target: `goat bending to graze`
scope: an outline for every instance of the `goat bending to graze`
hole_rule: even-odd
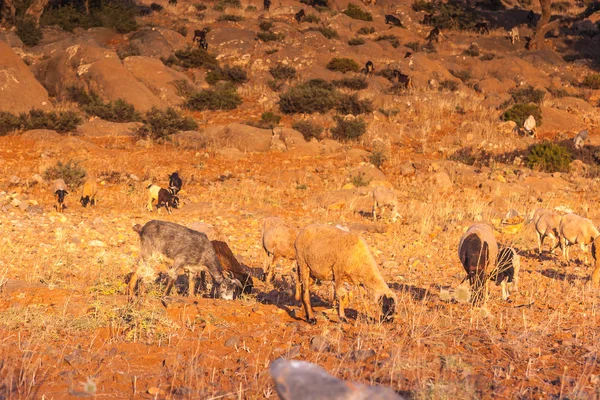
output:
[[[403,27],[402,23],[401,23],[400,19],[393,15],[387,14],[385,16],[385,24],[393,25],[399,27]]]
[[[584,218],[575,214],[571,213],[563,216],[560,221],[559,228],[561,248],[562,248],[564,259],[569,262],[569,253],[568,249],[571,244],[579,244],[581,249],[584,253],[584,263],[587,264],[587,247],[595,241],[600,235],[600,233],[594,224],[590,219]]]
[[[299,23],[303,22],[306,16],[304,9],[302,9],[294,15],[295,20]]]
[[[467,274],[473,294],[472,300],[473,304],[480,304],[484,297],[486,286],[486,274],[489,268],[495,264],[498,253],[498,246],[493,234],[492,228],[484,224],[474,224],[464,233],[460,240],[458,252],[459,258]]]
[[[365,69],[364,67],[360,72],[368,76],[372,76],[375,70],[373,62],[369,60],[365,65]]]
[[[488,22],[479,22],[475,24],[475,30],[480,34],[488,34],[490,33],[489,29],[489,25]]]
[[[434,27],[429,33],[426,38],[426,41],[439,43],[440,38],[444,39],[445,38],[439,27]]]
[[[379,321],[392,322],[396,311],[397,298],[382,278],[374,258],[365,240],[357,234],[327,225],[312,224],[304,228],[299,234],[295,242],[296,256],[298,267],[298,277],[302,290],[302,301],[307,320],[311,324],[315,324],[316,320],[311,306],[309,286],[311,277],[324,281],[328,280],[334,282],[338,313],[341,320],[345,320],[345,307],[349,301],[349,294],[345,288],[345,284],[360,285],[369,291],[373,300],[379,305]]]
[[[96,204],[96,197],[98,189],[96,181],[93,179],[88,179],[84,184],[82,189],[82,193],[80,199],[80,201],[83,207],[87,207],[88,204],[95,206]]]
[[[544,240],[547,236],[553,241],[549,252],[552,253],[556,247],[560,246],[559,231],[561,216],[553,211],[544,209],[537,209],[534,214],[533,219],[535,226],[538,242],[538,249],[540,256],[542,253],[542,249]]]
[[[296,254],[294,244],[298,234],[298,230],[290,225],[282,219],[277,217],[269,217],[264,219],[262,235],[262,245],[265,252],[264,272],[265,276],[265,282],[270,283],[273,277],[274,271],[274,265],[278,258],[282,258],[287,260],[291,260],[293,264],[294,274],[292,275],[297,275],[296,268]],[[295,297],[298,302],[300,299],[300,292],[298,282],[295,283]]]
[[[170,175],[169,176],[169,188],[170,192],[174,195],[177,195],[178,193],[181,189],[182,185],[182,181],[177,172],[175,172]]]
[[[141,243],[141,259],[146,264],[156,252],[174,261],[169,270],[169,280],[164,295],[169,295],[177,275],[184,270],[188,276],[188,296],[195,296],[195,284],[194,275],[207,269],[217,287],[216,291],[221,299],[231,300],[235,298],[242,286],[240,282],[235,279],[231,279],[223,275],[223,269],[213,246],[205,234],[171,222],[152,220],[142,226],[137,224],[132,229],[139,234]],[[131,277],[128,286],[128,296],[132,297],[143,265],[140,264]]]
[[[397,70],[393,70],[393,76],[396,77],[400,86],[403,86],[408,89],[408,88],[412,88],[412,82],[411,78],[407,75],[404,74]]]
[[[179,200],[178,196],[174,195],[168,190],[164,189],[157,185],[149,185],[148,188],[149,195],[148,204],[148,211],[152,211],[153,207],[152,205],[155,200],[157,202],[156,206],[157,210],[161,207],[165,207],[168,213],[171,214],[171,208],[179,208]]]
[[[57,203],[55,206],[57,212],[62,213],[65,207],[64,202],[65,197],[68,193],[67,189],[66,191],[67,186],[63,179],[57,179],[53,181],[52,190],[53,195],[56,197]]]

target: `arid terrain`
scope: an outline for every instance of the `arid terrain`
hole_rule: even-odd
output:
[[[499,11],[474,8],[491,27],[485,35],[470,29],[443,29],[445,39],[427,45],[425,38],[432,27],[420,23],[424,14],[407,1],[379,0],[375,6],[354,2],[374,20],[356,20],[345,14],[349,1],[333,0],[321,11],[293,0],[274,1],[268,13],[258,1],[222,2],[181,0],[175,5],[158,0],[163,9],[136,16],[137,28],[126,34],[108,27],[77,28],[72,32],[44,24],[40,43],[25,46],[6,20],[0,31],[0,121],[15,128],[0,133],[0,398],[54,399],[76,397],[244,399],[277,398],[267,366],[278,357],[311,361],[341,379],[389,387],[410,399],[516,398],[525,399],[600,398],[600,292],[589,282],[594,260],[574,246],[567,264],[558,250],[538,255],[534,227],[526,222],[537,208],[569,210],[600,223],[600,170],[599,101],[600,97],[598,11],[581,22],[580,14],[591,4],[560,2],[552,14],[573,19],[549,34],[545,49],[525,50],[528,9],[540,12],[539,4],[502,2]],[[394,323],[374,323],[364,315],[370,303],[355,289],[345,322],[338,321],[328,281],[312,287],[317,325],[307,324],[301,304],[294,300],[291,262],[279,261],[273,285],[263,282],[262,219],[277,215],[299,228],[311,223],[340,224],[365,237],[391,290],[399,297]],[[188,226],[200,222],[213,225],[227,240],[237,259],[253,274],[254,290],[233,301],[186,295],[183,275],[171,296],[163,298],[164,280],[146,279],[142,294],[128,302],[126,279],[139,263],[139,236],[131,228],[155,218]],[[505,302],[492,281],[483,306],[473,308],[457,252],[460,235],[474,222],[491,223],[498,242],[515,247],[521,257],[519,289]],[[283,95],[308,79],[336,80],[365,77],[359,72],[339,72],[326,67],[333,57],[353,59],[361,67],[371,59],[377,71],[397,69],[411,77],[413,87],[404,89],[380,74],[366,77],[367,89],[338,88],[335,106],[318,112],[283,109]],[[220,87],[215,81],[235,81],[225,67],[238,67],[248,75],[234,86],[242,102],[229,109],[190,106],[202,91]],[[169,215],[164,209],[147,211],[147,184],[168,185],[168,175],[176,170],[182,178],[181,206]],[[398,197],[399,221],[372,220],[372,189],[379,184],[393,189]],[[208,51],[220,66],[186,65],[182,53],[192,43],[193,31],[208,26]],[[80,118],[73,129],[12,118],[33,108],[58,112],[74,110]],[[534,104],[541,113],[535,138],[521,132],[504,112],[518,104]],[[141,115],[104,121],[91,106],[122,99],[133,105]],[[169,107],[195,123],[170,130],[153,124],[151,112]],[[98,205],[83,208],[79,201],[83,174],[99,182]],[[56,213],[51,181],[62,176],[70,186],[64,213]],[[340,123],[364,121],[366,129],[357,137],[339,135]],[[269,70],[278,64],[293,67],[296,76],[279,79]],[[554,154],[535,157],[536,146],[546,140],[556,145]],[[69,86],[97,93],[100,99],[85,103]],[[575,149],[572,137],[585,128],[590,134],[582,149]],[[323,129],[312,137],[295,125],[304,120]],[[522,40],[512,45],[505,29],[519,26]],[[396,14],[404,28],[384,24],[384,14]],[[301,9],[319,20],[296,22],[293,15]],[[338,105],[354,95],[355,113]],[[273,32],[275,40],[258,40],[256,33]],[[219,20],[224,13],[243,17],[238,21]],[[333,37],[310,27],[336,30]],[[166,272],[167,262],[156,264],[156,272]],[[361,45],[347,44],[354,37],[363,37]],[[274,23],[269,29],[258,28],[266,20]]]

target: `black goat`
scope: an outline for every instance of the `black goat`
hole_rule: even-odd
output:
[[[303,22],[306,16],[304,9],[301,9],[299,12],[294,15],[295,20],[299,23]]]
[[[179,198],[167,190],[163,188],[161,188],[158,193],[157,205],[156,206],[157,210],[162,206],[164,206],[169,214],[171,214],[171,208],[179,208]]]
[[[176,6],[177,4],[177,0],[168,0],[168,4],[171,5],[172,5]]]
[[[432,13],[430,14],[425,14],[422,21],[421,20],[421,24],[427,25],[431,25],[432,23],[433,18],[434,14]]]
[[[169,189],[173,195],[177,195],[178,193],[181,189],[182,185],[182,181],[177,172],[175,172],[170,175],[169,176]]]
[[[403,26],[399,18],[396,17],[388,14],[389,15],[385,15],[385,23],[388,24],[400,27],[404,27]]]
[[[475,30],[480,34],[488,34],[490,33],[489,29],[489,25],[488,22],[479,22],[475,24]]]
[[[264,0],[263,3],[264,9],[265,11],[269,11],[271,4],[271,0]]]
[[[430,42],[434,42],[439,43],[440,36],[442,38],[444,38],[444,36],[439,28],[440,27],[434,27],[429,33],[426,38],[426,40]]]
[[[360,72],[368,76],[372,76],[375,70],[373,62],[369,60],[365,65],[365,69],[364,67]]]
[[[399,86],[403,86],[406,88],[412,88],[412,81],[410,77],[409,76],[402,73],[398,70],[394,70],[393,73],[394,77],[397,78]]]
[[[536,26],[537,20],[536,15],[533,10],[530,10],[527,15],[527,23],[529,27],[533,27],[532,28]]]
[[[201,29],[203,30],[194,30],[193,43],[194,43],[198,42],[199,44],[202,40],[206,40],[206,36],[208,32],[208,29],[206,28]]]
[[[407,51],[404,57],[405,59],[410,57],[412,56],[412,52],[408,51]]]

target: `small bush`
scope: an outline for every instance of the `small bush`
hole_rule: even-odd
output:
[[[364,11],[361,7],[358,6],[353,3],[349,3],[347,9],[343,11],[343,13],[353,19],[365,21],[372,21],[373,19],[372,15],[368,12]]]
[[[247,124],[253,126],[263,129],[273,129],[277,125],[278,125],[281,120],[282,116],[276,114],[272,112],[264,112],[261,116],[261,120],[257,122],[251,122]]]
[[[221,14],[217,19],[217,21],[222,21],[239,22],[243,20],[243,17],[238,15],[230,14]]]
[[[509,91],[515,103],[523,103],[525,104],[530,103],[534,103],[540,106],[543,101],[545,96],[545,91],[540,89],[536,89],[532,85],[522,88],[516,88]]]
[[[308,23],[318,23],[320,22],[320,18],[314,14],[307,14],[304,21]]]
[[[370,179],[366,179],[365,177],[365,173],[364,172],[354,175],[351,179],[351,183],[356,187],[364,187],[369,185],[370,181]]]
[[[436,8],[437,14],[432,17],[430,25],[438,27],[443,30],[473,30],[479,19],[479,15],[477,11],[471,7],[466,5],[463,3],[456,0],[452,0],[446,3],[437,3]]]
[[[8,112],[0,112],[0,136],[4,136],[9,133],[17,130],[22,129],[26,122],[23,118]]]
[[[364,77],[351,77],[349,78],[344,78],[340,80],[335,80],[332,82],[334,86],[339,87],[344,87],[353,90],[360,90],[368,88],[368,84]]]
[[[54,130],[60,133],[72,132],[76,129],[77,125],[81,124],[82,120],[77,113],[73,111],[47,112],[37,109],[31,109],[26,117],[26,122],[24,129],[28,130],[35,129],[45,129]]]
[[[67,88],[67,99],[77,103],[86,114],[96,116],[104,120],[114,122],[130,122],[141,121],[141,115],[135,109],[133,105],[122,99],[105,103],[102,100],[96,93],[92,91],[88,93],[85,89],[75,86],[71,86]]]
[[[247,12],[253,12],[257,11],[257,7],[252,5],[248,5],[245,10]]]
[[[479,57],[481,53],[480,54],[480,49],[478,45],[475,43],[474,43],[470,45],[469,48],[463,51],[463,55],[466,55],[472,57]]]
[[[536,121],[536,125],[540,126],[542,122],[542,118],[541,111],[539,106],[535,104],[523,104],[519,103],[514,105],[509,109],[501,116],[504,121],[514,121],[518,127],[522,127],[524,122],[529,115],[533,115]]]
[[[151,10],[157,12],[159,12],[163,10],[164,8],[163,6],[155,2],[152,2],[150,6]],[[195,5],[198,10],[198,6],[200,6],[200,5],[204,7],[204,10],[206,7],[202,4],[196,4],[197,5]],[[198,11],[203,11],[201,10],[200,10]]]
[[[212,90],[202,90],[191,95],[185,103],[185,107],[189,109],[198,111],[205,110],[209,110],[213,111],[218,110],[232,110],[238,107],[242,103],[242,99],[237,93],[235,87],[231,85],[221,85]]]
[[[365,121],[359,118],[351,120],[345,120],[341,117],[337,116],[334,118],[338,124],[330,130],[333,138],[338,140],[347,141],[352,140],[356,140],[362,136],[366,131],[367,125]]]
[[[372,112],[374,109],[372,102],[368,99],[360,100],[356,94],[350,95],[340,95],[338,99],[338,104],[336,105],[336,109],[340,114],[345,115],[349,114],[356,115]]]
[[[412,42],[409,42],[404,45],[405,47],[410,48],[414,52],[418,52],[420,48],[420,43],[416,41]]]
[[[314,27],[310,27],[312,28],[307,29],[307,31],[317,31],[324,35],[327,39],[338,39],[339,35],[337,31],[331,28],[324,27],[320,27],[316,28]]]
[[[206,10],[207,8],[205,4],[201,3],[198,3],[194,4],[196,11],[201,12]]]
[[[180,79],[182,80],[177,80],[169,82],[172,86],[174,86],[176,90],[178,95],[182,97],[189,97],[195,90],[194,86],[184,79]]]
[[[290,80],[296,78],[296,70],[294,67],[282,64],[278,64],[278,65],[269,69],[270,74],[276,79],[285,81]]]
[[[42,38],[42,31],[37,25],[35,21],[29,18],[25,18],[17,21],[16,25],[17,29],[16,33],[18,37],[22,40],[23,44],[29,47],[37,45]]]
[[[238,9],[242,8],[240,0],[220,0],[215,4],[214,9],[214,10],[219,11],[223,11],[228,8],[234,8]]]
[[[593,89],[595,90],[600,89],[600,74],[591,74],[586,76],[583,80],[581,85],[588,88]]]
[[[363,45],[365,42],[366,41],[362,38],[353,38],[348,41],[348,45],[352,46]]]
[[[265,51],[266,55],[269,55],[277,53],[280,50],[276,48],[271,48],[273,49],[269,49]]]
[[[181,35],[185,37],[186,36],[187,36],[188,31],[187,27],[183,26],[176,26],[176,27],[172,29],[177,32]]]
[[[417,12],[423,11],[429,14],[431,14],[435,12],[435,7],[433,3],[425,0],[415,0],[415,1],[412,6],[412,9]]]
[[[86,170],[79,166],[79,162],[71,159],[65,163],[59,161],[53,166],[46,169],[43,175],[45,180],[50,181],[58,179],[63,179],[68,186],[73,190],[82,184],[87,174]]]
[[[269,88],[275,92],[278,92],[284,86],[284,82],[281,81],[276,79],[271,79],[273,80],[267,80],[266,83]]]
[[[496,55],[492,53],[488,53],[483,55],[479,58],[480,60],[481,61],[488,61],[493,59],[496,58]]]
[[[67,31],[73,31],[74,28],[79,27],[86,29],[93,27],[101,26],[113,28],[122,33],[127,33],[136,30],[138,27],[135,17],[140,12],[133,2],[122,2],[113,1],[109,2],[89,2],[90,13],[88,13],[83,5],[83,2],[54,2],[50,2],[51,5],[45,9],[40,20],[40,25],[45,26],[51,26],[56,25]],[[158,3],[149,7],[154,11],[160,11],[162,8]]]
[[[399,47],[401,45],[396,35],[380,35],[374,40],[377,41],[387,41],[395,48]]]
[[[349,72],[356,72],[360,71],[360,67],[354,60],[346,58],[334,58],[326,65],[327,69],[344,73]]]
[[[453,80],[451,80],[447,79],[447,80],[440,81],[438,89],[440,90],[438,91],[449,91],[453,92],[457,90],[458,90],[459,84],[459,83]]]
[[[571,6],[571,4],[567,1],[559,1],[557,2],[552,2],[551,5],[551,9],[557,12],[563,13],[568,11],[568,10]]]
[[[295,113],[306,113],[311,114],[317,112],[324,113],[334,108],[336,104],[337,97],[331,84],[322,80],[312,80],[293,87],[280,96],[279,105],[281,112],[288,114]]]
[[[383,165],[388,159],[387,155],[385,153],[382,149],[376,149],[370,154],[369,158],[369,162],[378,168],[381,168]]]
[[[215,56],[202,49],[194,48],[195,49],[177,50],[176,49],[174,58],[169,58],[165,64],[170,60],[174,63],[184,68],[198,68],[215,69],[219,67],[218,61],[217,61]]]
[[[206,79],[207,83],[213,85],[220,81],[225,81],[230,82],[237,85],[242,84],[248,82],[247,73],[241,67],[237,66],[232,67],[226,66],[225,67],[216,69],[209,71],[206,75]]]
[[[169,107],[164,111],[154,107],[146,113],[145,124],[138,132],[139,135],[143,137],[149,137],[155,140],[167,138],[168,136],[181,131],[193,130],[197,128],[196,122],[190,117],[183,117],[174,109]]]
[[[557,172],[568,172],[572,159],[568,149],[560,145],[545,141],[531,147],[530,151],[525,160],[527,167],[550,173]]]
[[[464,70],[450,70],[449,72],[454,76],[459,79],[464,83],[466,83],[470,81],[472,77],[471,71],[466,69]]]
[[[373,27],[361,27],[357,32],[357,34],[364,35],[372,34],[375,32],[375,28]]]
[[[269,21],[262,21],[259,25],[259,29],[260,27],[261,31],[265,32],[269,31],[272,27],[273,26],[273,22]]]
[[[300,120],[292,124],[292,128],[300,132],[303,136],[306,141],[310,141],[312,138],[321,139],[321,135],[323,131],[323,127],[304,120]]]
[[[258,32],[257,34],[257,38],[263,42],[280,41],[281,41],[286,37],[282,34],[279,34],[268,31],[269,32]]]

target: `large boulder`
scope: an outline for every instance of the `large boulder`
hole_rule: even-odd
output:
[[[245,65],[251,60],[250,53],[257,45],[256,34],[254,31],[231,27],[224,23],[216,23],[211,32],[207,35],[207,39],[209,46],[209,51],[214,52],[220,55],[220,60],[237,65]]]
[[[46,110],[51,108],[46,89],[36,80],[33,74],[22,60],[17,56],[6,42],[0,41],[0,111],[10,112],[15,113],[26,112],[34,108]]]
[[[130,137],[135,136],[136,130],[140,128],[143,124],[139,122],[117,123],[103,120],[99,118],[95,118],[85,122],[77,127],[77,133],[82,136],[93,137]]]
[[[167,58],[176,50],[184,49],[189,44],[184,36],[174,31],[162,28],[148,28],[137,31],[129,36],[129,43],[126,48],[133,54],[150,57]]]
[[[271,146],[272,134],[271,130],[257,128],[247,125],[235,123],[229,125],[221,132],[221,143],[229,147],[233,147],[245,152],[268,152]]]

